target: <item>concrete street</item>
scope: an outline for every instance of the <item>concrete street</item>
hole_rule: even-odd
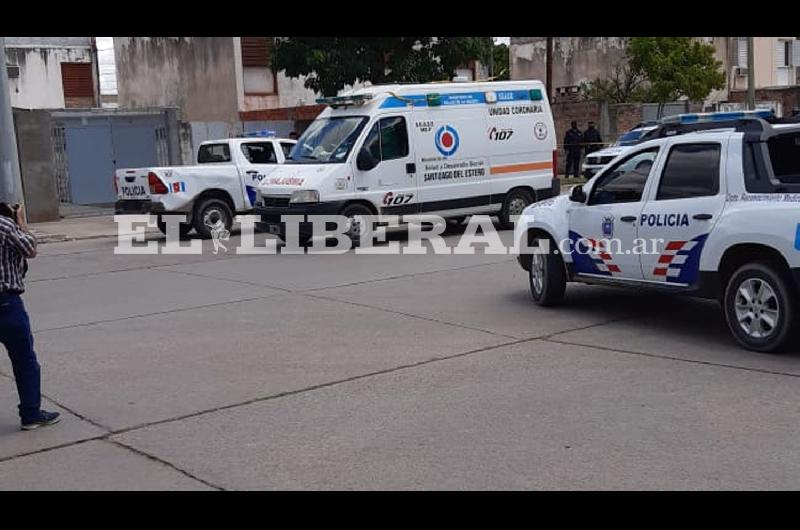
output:
[[[21,433],[16,412],[17,397],[7,356],[0,356],[0,490],[404,489],[800,489],[800,354],[764,355],[742,350],[734,343],[714,302],[571,284],[563,307],[542,309],[531,302],[525,274],[511,255],[421,256],[306,255],[238,256],[232,252],[213,255],[208,240],[203,255],[118,256],[113,253],[115,238],[102,238],[41,244],[39,257],[31,261],[25,302],[31,315],[43,377],[45,407],[65,415],[60,425]]]

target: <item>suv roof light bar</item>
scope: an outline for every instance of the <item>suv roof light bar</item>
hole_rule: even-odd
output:
[[[717,122],[750,119],[763,119],[765,120],[776,117],[772,109],[760,109],[762,110],[702,113],[694,113],[682,114],[666,117],[660,120],[660,124],[687,124],[711,122]]]

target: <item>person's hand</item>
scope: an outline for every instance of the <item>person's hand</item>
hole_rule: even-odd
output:
[[[20,205],[21,204],[17,204],[12,207],[15,215],[15,219],[18,225],[23,229],[27,229],[27,225],[25,219],[25,215],[24,206]]]

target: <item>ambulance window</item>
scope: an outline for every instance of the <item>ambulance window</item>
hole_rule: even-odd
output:
[[[656,200],[665,200],[709,196],[716,195],[719,191],[720,167],[720,160],[721,148],[719,144],[705,143],[701,144],[682,144],[676,145],[671,149],[662,174]]]
[[[642,195],[650,173],[658,152],[657,147],[633,154],[619,162],[607,170],[600,176],[591,193],[589,205],[635,202],[641,201]]]
[[[380,138],[379,131],[379,123],[376,123],[370,130],[364,143],[364,147],[369,151],[373,158],[377,161],[381,160]]]
[[[255,164],[274,164],[278,162],[271,142],[259,142],[257,143],[244,143],[241,147],[243,153],[249,162]]]
[[[407,157],[409,152],[408,138],[405,119],[402,116],[380,119],[381,141],[381,158],[383,161]]]

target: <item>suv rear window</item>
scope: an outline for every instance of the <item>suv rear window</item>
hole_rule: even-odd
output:
[[[778,135],[771,138],[767,141],[769,155],[771,162],[775,178],[781,182],[795,184],[800,183],[800,132],[796,132],[791,134]]]

